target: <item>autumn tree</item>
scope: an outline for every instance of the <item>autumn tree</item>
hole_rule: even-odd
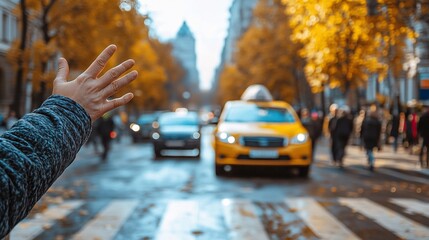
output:
[[[31,42],[31,60],[26,64],[32,66],[31,73],[34,92],[41,92],[40,86],[46,86],[46,92],[50,92],[51,82],[55,73],[56,60],[60,54],[68,59],[71,69],[71,78],[74,73],[83,71],[95,58],[104,47],[112,43],[118,44],[118,51],[108,64],[107,69],[129,58],[136,59],[135,69],[140,72],[140,77],[130,86],[134,89],[127,89],[136,93],[136,97],[131,104],[137,112],[147,109],[166,108],[168,101],[166,87],[168,81],[176,81],[181,70],[172,58],[168,45],[159,42],[149,36],[149,29],[146,24],[147,17],[138,12],[138,2],[134,0],[96,0],[92,1],[74,0],[26,0],[31,2],[27,11],[31,15],[38,33],[35,41]]]
[[[235,57],[235,65],[226,67],[222,73],[220,79],[220,92],[222,101],[239,98],[245,87],[252,84],[263,84],[270,90],[275,99],[279,99],[291,102],[301,102],[296,97],[302,96],[305,89],[305,79],[303,75],[303,60],[298,55],[299,45],[291,41],[290,37],[291,33],[291,29],[289,25],[289,18],[284,13],[284,7],[280,0],[261,0],[254,10],[254,18],[252,24],[239,41],[237,51]]]
[[[416,15],[415,1],[397,0],[360,0],[356,1],[344,0],[340,1],[334,0],[319,1],[315,0],[302,1],[296,0],[283,0],[286,6],[286,11],[292,18],[291,24],[294,29],[292,39],[304,45],[300,53],[306,60],[305,72],[310,84],[315,91],[321,91],[325,85],[343,90],[344,95],[348,94],[350,89],[366,86],[367,79],[372,76],[378,76],[378,80],[382,81],[387,77],[396,83],[403,73],[407,41],[413,41],[415,35],[411,27]]]

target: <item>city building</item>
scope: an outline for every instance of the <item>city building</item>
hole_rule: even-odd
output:
[[[253,17],[253,11],[257,4],[259,0],[234,0],[230,8],[230,12],[229,25],[227,33],[227,37],[225,38],[224,45],[222,50],[221,59],[219,66],[216,70],[213,85],[212,83],[212,88],[215,92],[217,90],[220,74],[225,66],[234,62],[234,56],[237,49],[237,43],[240,38],[246,31],[250,25],[252,21]]]
[[[18,22],[16,17],[13,13],[13,10],[18,3],[18,0],[2,0],[0,3],[0,113],[4,116],[8,113],[9,107],[13,100],[14,84],[15,80],[15,76],[13,66],[8,62],[7,57],[7,53],[10,48],[12,43],[18,35]]]
[[[182,25],[177,34],[175,39],[172,40],[173,50],[173,54],[177,59],[185,71],[185,75],[183,79],[183,92],[181,98],[178,102],[188,103],[197,101],[200,90],[199,83],[200,85],[199,74],[197,67],[197,57],[195,47],[195,38],[188,25],[185,20]]]

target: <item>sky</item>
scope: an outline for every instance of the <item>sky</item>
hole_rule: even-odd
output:
[[[148,13],[152,20],[151,26],[154,34],[160,39],[164,41],[174,38],[184,20],[187,22],[196,39],[197,66],[200,76],[200,87],[203,89],[209,89],[213,80],[215,68],[219,65],[221,53],[228,28],[229,8],[233,0],[140,0],[141,10],[144,14]]]

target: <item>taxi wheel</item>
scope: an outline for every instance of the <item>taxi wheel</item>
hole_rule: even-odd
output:
[[[155,159],[158,159],[162,157],[161,152],[161,150],[159,149],[155,149],[154,151]]]
[[[307,167],[303,167],[299,168],[299,176],[302,177],[308,177],[310,169],[310,168],[308,165]]]
[[[225,176],[224,166],[222,165],[220,165],[216,164],[215,168],[215,172],[216,176]]]

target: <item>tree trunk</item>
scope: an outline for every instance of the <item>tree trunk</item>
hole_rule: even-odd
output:
[[[26,49],[27,39],[28,17],[26,11],[26,0],[20,0],[21,24],[21,37],[19,47],[19,53],[17,61],[18,69],[17,67],[14,101],[12,105],[12,110],[15,111],[17,116],[20,117],[22,112],[21,111],[22,100],[23,92],[24,62],[24,53]]]

